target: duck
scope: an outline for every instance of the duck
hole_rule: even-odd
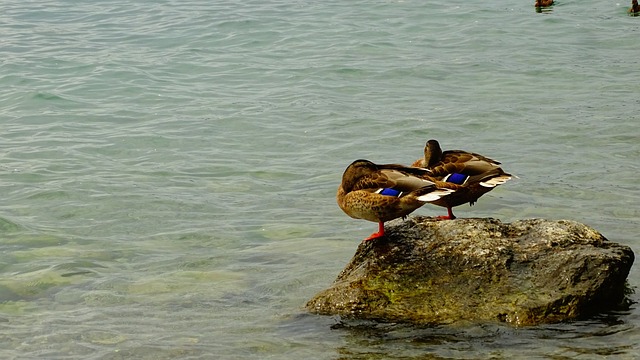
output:
[[[501,167],[501,163],[483,155],[462,150],[449,150],[443,152],[438,141],[431,138],[425,145],[423,157],[415,161],[412,166],[426,169],[428,173],[423,178],[434,183],[439,187],[456,191],[429,202],[435,205],[447,208],[447,215],[436,217],[442,220],[452,220],[456,218],[452,208],[467,203],[473,205],[481,196],[512,179],[513,175],[506,173]]]
[[[350,217],[378,223],[378,231],[366,238],[363,242],[379,238],[385,236],[384,223],[393,219],[405,217],[428,202],[436,201],[443,197],[454,193],[455,189],[445,188],[440,188],[429,178],[427,170],[421,168],[409,167],[397,164],[377,164],[365,159],[354,160],[345,170],[336,195],[338,206]]]
[[[554,0],[536,0],[534,5],[536,8],[547,7],[551,6],[554,4]]]
[[[640,7],[638,3],[638,0],[632,0],[632,5],[630,9],[629,7],[628,13],[633,16],[637,16],[640,12]]]
[[[449,150],[443,152],[439,143],[437,140],[431,139],[426,142],[422,158],[416,160],[411,166],[424,168],[428,169],[431,176],[442,177],[452,173],[461,173],[469,175],[477,175],[500,168],[501,163],[483,155],[462,150]]]

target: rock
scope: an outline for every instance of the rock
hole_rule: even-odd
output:
[[[529,325],[558,322],[582,317],[615,307],[621,303],[626,289],[625,281],[634,259],[634,253],[629,247],[608,241],[603,235],[588,226],[574,221],[533,219],[504,223],[494,219],[462,219],[439,221],[426,217],[415,217],[405,221],[395,220],[386,225],[387,237],[361,243],[352,259],[330,288],[320,292],[305,305],[313,313],[362,319],[423,324],[443,324],[461,321],[499,321],[519,325]]]

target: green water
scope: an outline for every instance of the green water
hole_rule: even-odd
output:
[[[343,169],[354,159],[410,163],[421,155],[425,140],[437,137],[443,146],[479,152],[503,162],[506,170],[520,177],[485,196],[473,207],[456,208],[459,217],[496,217],[505,222],[532,217],[576,220],[593,226],[611,240],[638,249],[640,131],[638,125],[640,84],[637,80],[639,19],[626,16],[627,4],[600,2],[559,2],[549,11],[535,13],[532,2],[433,4],[416,1],[335,2],[185,1],[84,3],[53,0],[35,3],[6,1],[0,5],[0,194],[0,356],[9,359],[208,359],[288,359],[563,358],[588,359],[600,357],[631,359],[640,356],[640,313],[635,304],[627,311],[603,314],[587,320],[532,328],[513,328],[491,323],[420,329],[389,324],[343,324],[338,318],[310,316],[301,309],[306,301],[333,281],[353,254],[360,240],[375,230],[376,224],[350,219],[335,205],[335,192]],[[441,208],[427,206],[417,211],[423,215],[443,215]],[[633,289],[640,281],[640,275],[634,266],[628,280]]]

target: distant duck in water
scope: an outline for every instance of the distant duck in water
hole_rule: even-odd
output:
[[[553,0],[536,0],[534,6],[537,8],[553,6],[554,2]]]
[[[632,0],[632,5],[628,12],[631,16],[638,16],[640,13],[640,7],[637,0]]]
[[[467,203],[472,205],[483,195],[499,185],[503,184],[511,179],[513,175],[503,172],[499,162],[479,154],[460,150],[449,150],[443,152],[437,140],[429,140],[426,144],[424,150],[424,157],[415,161],[411,166],[428,169],[429,173],[426,178],[435,182],[437,186],[456,191],[429,202],[433,204],[447,208],[448,214],[444,216],[439,216],[438,219],[456,219],[451,208]]]
[[[379,224],[379,231],[366,238],[365,241],[385,236],[384,222],[397,218],[406,216],[426,203],[436,201],[446,195],[453,194],[455,190],[440,188],[428,177],[428,170],[393,164],[379,165],[367,160],[356,160],[347,167],[342,176],[342,180],[337,192],[337,202],[340,208],[352,218],[368,220]]]

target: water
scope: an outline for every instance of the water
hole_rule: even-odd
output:
[[[640,310],[636,307],[569,323],[519,329],[490,323],[416,329],[400,325],[341,323],[337,318],[312,316],[303,311],[304,302],[330,284],[352,256],[359,241],[375,230],[376,224],[350,219],[339,210],[333,198],[343,169],[354,159],[408,163],[420,156],[426,139],[438,138],[444,147],[477,151],[502,161],[506,170],[520,177],[483,197],[476,206],[455,209],[459,217],[493,216],[506,222],[533,217],[576,220],[591,225],[613,241],[631,246],[637,254],[640,210],[637,182],[640,132],[637,123],[640,108],[637,41],[640,19],[626,16],[627,3],[561,1],[550,11],[535,13],[532,2],[427,4],[421,1],[318,2],[302,1],[139,1],[83,2],[58,0],[31,2],[7,0],[0,5],[0,188],[0,354],[7,359],[198,359],[257,359],[592,358],[603,357],[629,359],[640,357]],[[418,214],[442,215],[443,209],[426,205]],[[634,266],[628,280],[633,288],[640,282],[640,274]]]

